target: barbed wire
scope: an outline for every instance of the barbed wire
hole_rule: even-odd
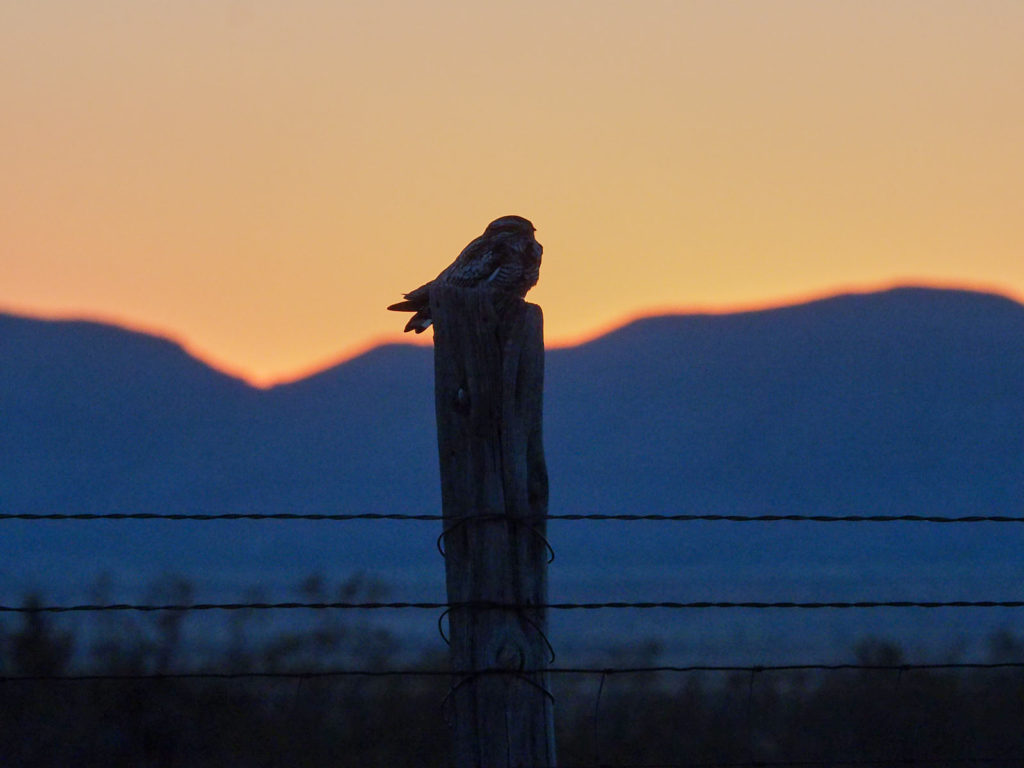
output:
[[[737,674],[753,676],[772,673],[911,672],[971,670],[1022,670],[1024,661],[1012,662],[971,662],[875,664],[863,663],[748,665],[563,666],[521,670],[489,669],[464,671],[444,669],[335,669],[147,672],[113,674],[75,673],[0,675],[0,684],[31,683],[287,680],[362,678],[389,679],[424,678],[461,678],[464,683],[485,675],[514,675],[529,682],[528,675],[577,676],[600,676],[602,681],[613,676],[695,674]],[[0,613],[27,614],[53,614],[118,611],[153,612],[311,610],[512,610],[516,611],[617,609],[624,610],[671,610],[738,609],[753,610],[1002,608],[1024,608],[1024,600],[954,600],[948,601],[866,600],[858,601],[648,601],[554,602],[534,605],[491,601],[442,602],[438,601],[209,602],[185,604],[151,604],[136,603],[0,606]],[[553,514],[513,519],[531,526],[548,521],[584,522],[769,523],[823,523],[1024,524],[1024,516],[998,515],[945,515],[887,514],[859,515],[785,514]],[[363,521],[443,522],[447,525],[439,540],[439,548],[446,532],[468,521],[503,520],[503,515],[446,516],[437,514],[373,513],[2,513],[0,521],[311,521],[336,522]],[[966,759],[834,760],[807,760],[639,764],[589,763],[585,768],[781,768],[785,766],[880,766],[912,762],[919,765],[1021,765],[1019,758],[985,758]]]
[[[743,515],[731,514],[552,514],[539,518],[517,518],[523,522],[554,521],[620,521],[773,523],[778,522],[853,523],[879,523],[902,522],[945,524],[997,523],[1024,523],[1024,516],[998,515],[966,515],[960,516],[907,514],[901,515],[823,515],[777,514]],[[415,521],[426,522],[447,520],[439,514],[371,513],[166,513],[1,513],[0,521],[108,521],[131,520],[176,521],[227,521],[240,520],[263,521],[327,521],[340,522],[365,520]],[[470,519],[476,516],[450,517],[451,522]]]
[[[368,513],[339,514],[331,513],[135,513],[6,513],[0,515],[0,521],[9,520],[36,521],[62,521],[66,520],[83,521],[118,520],[192,521],[271,520],[285,521],[292,520],[317,521],[391,520],[414,521],[438,521],[444,519],[442,515],[436,514]]]
[[[1006,662],[953,662],[882,664],[858,663],[812,663],[744,666],[738,665],[667,665],[620,667],[599,666],[587,667],[552,667],[520,670],[492,669],[466,671],[428,668],[381,669],[377,670],[342,668],[310,670],[259,671],[253,670],[224,672],[208,671],[193,671],[150,673],[145,672],[113,674],[106,673],[9,675],[0,675],[0,682],[88,681],[143,681],[207,679],[212,680],[256,679],[303,679],[361,677],[373,678],[404,677],[450,677],[510,674],[522,675],[611,676],[711,673],[759,674],[764,673],[865,671],[892,672],[989,670],[1024,669],[1024,661]]]
[[[529,670],[488,669],[463,671],[443,669],[349,669],[146,672],[113,674],[71,673],[0,675],[0,683],[148,682],[202,680],[301,680],[345,678],[462,678],[463,682],[487,675],[515,675],[533,684],[528,675],[601,676],[602,682],[610,676],[710,673],[744,674],[753,677],[761,673],[866,671],[907,673],[918,671],[991,670],[1024,670],[1023,662],[956,662],[925,664],[882,664],[850,663],[824,664],[643,666],[625,667],[552,667]],[[559,602],[528,604],[488,601],[444,602],[437,601],[240,602],[176,604],[127,603],[60,605],[0,605],[0,613],[29,614],[122,611],[147,612],[175,611],[364,610],[512,610],[517,611],[627,609],[637,610],[730,609],[860,609],[1023,608],[1024,600],[954,600],[948,601],[866,600],[858,601],[647,601]],[[538,524],[544,521],[616,521],[774,523],[926,523],[933,524],[1024,523],[1024,516],[992,515],[808,515],[786,514],[737,515],[724,514],[554,514],[533,518],[515,518],[518,523]],[[368,513],[348,514],[289,513],[0,513],[0,521],[120,521],[124,520],[185,521],[392,521],[445,522],[449,527],[483,519],[502,519],[503,515],[447,517],[437,514]],[[744,762],[657,764],[589,763],[586,768],[772,768],[786,766],[883,766],[895,761],[875,760],[805,760],[763,761],[754,759]],[[1020,765],[1019,758],[980,758],[900,761],[922,765]]]
[[[1024,756],[1008,757],[934,758],[915,758],[895,757],[887,759],[806,759],[784,760],[750,760],[742,762],[634,763],[608,763],[604,762],[592,763],[560,764],[557,768],[819,768],[830,768],[842,766],[878,766],[889,768],[896,765],[909,766],[917,765],[928,766],[932,765],[945,766],[974,765],[1006,765],[1021,766]],[[554,766],[541,766],[538,768],[555,768]]]
[[[542,604],[514,603],[491,601],[429,602],[391,601],[352,602],[348,601],[316,602],[272,602],[164,604],[134,604],[130,603],[59,605],[0,605],[0,613],[26,614],[119,611],[152,612],[167,611],[310,610],[364,610],[443,609],[447,611],[462,609],[521,611],[525,610],[674,609],[841,609],[912,608],[932,609],[947,608],[1024,608],[1024,600],[994,601],[990,600],[916,601],[895,600],[891,601],[867,601],[836,601],[808,602],[786,601],[694,601],[690,602],[654,601],[557,602]]]

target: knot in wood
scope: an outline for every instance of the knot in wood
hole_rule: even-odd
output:
[[[505,642],[497,651],[495,655],[495,663],[497,668],[504,670],[520,670],[524,668],[525,664],[525,655],[520,647]]]
[[[469,412],[469,394],[466,388],[459,386],[456,391],[454,398],[454,406],[457,411],[464,413]]]

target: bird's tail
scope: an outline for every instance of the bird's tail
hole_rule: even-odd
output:
[[[407,300],[390,305],[386,308],[389,310],[396,311],[407,311],[415,313],[404,328],[405,332],[414,331],[418,334],[422,332],[431,325],[430,306],[422,301],[412,300]]]
[[[404,332],[414,331],[418,334],[423,332],[432,324],[432,320],[427,312],[421,311],[414,314],[405,327]]]
[[[393,304],[387,307],[388,310],[397,311],[411,311],[415,312],[422,308],[422,304],[407,300]]]

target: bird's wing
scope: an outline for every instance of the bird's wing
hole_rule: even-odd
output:
[[[454,286],[471,287],[485,282],[502,265],[502,243],[492,238],[481,238],[476,239],[466,246],[453,263],[438,276],[438,282]]]
[[[496,287],[504,287],[506,282],[514,282],[515,278],[509,274],[510,270],[518,273],[522,270],[514,263],[508,263],[508,245],[503,239],[489,238],[481,236],[469,243],[454,261],[433,280],[405,294],[405,300],[387,308],[399,311],[414,311],[428,306],[430,290],[435,283],[460,287],[473,287],[490,282]]]

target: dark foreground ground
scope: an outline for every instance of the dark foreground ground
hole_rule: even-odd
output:
[[[331,670],[445,670],[445,658],[411,658],[383,631],[326,613],[301,631],[254,633],[244,612],[228,619],[218,643],[197,654],[188,638],[184,612],[161,612],[132,616],[110,613],[70,625],[52,614],[24,612],[0,618],[0,765],[7,767],[125,766],[181,768],[291,766],[342,767],[447,766],[449,753],[446,696],[452,681],[447,675],[358,676],[322,674]],[[620,670],[658,665],[658,648],[630,648],[599,658],[594,666],[613,671],[553,676],[560,766],[803,766],[876,765],[981,766],[1024,765],[1024,643],[1002,633],[992,637],[982,658],[947,659],[944,666],[921,668],[893,644],[870,639],[849,650],[851,668],[839,670],[762,669],[642,673]],[[179,678],[183,669],[208,676]],[[244,675],[269,672],[283,676],[264,678]],[[994,666],[949,666],[970,661]]]

